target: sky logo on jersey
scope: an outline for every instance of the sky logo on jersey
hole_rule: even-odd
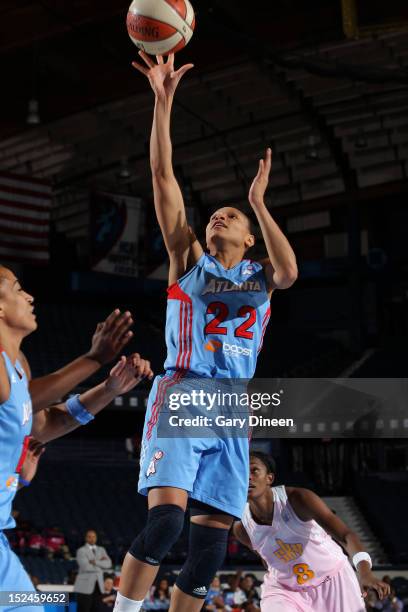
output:
[[[299,543],[286,543],[280,539],[276,539],[276,543],[278,544],[279,548],[273,551],[275,556],[280,560],[287,563],[294,560],[299,558],[303,552],[303,546]]]
[[[205,295],[209,293],[214,294],[227,292],[244,291],[262,291],[261,283],[258,281],[245,281],[241,283],[234,283],[230,281],[226,280],[222,280],[212,279],[206,286],[203,291],[201,295]]]
[[[7,479],[6,484],[7,489],[17,489],[18,487],[18,477],[14,475],[12,475]]]
[[[154,454],[152,459],[149,464],[148,468],[146,472],[146,477],[148,477],[151,475],[156,473],[156,463],[163,457],[164,453],[163,451],[159,450],[154,453]]]
[[[32,412],[32,406],[31,401],[29,401],[23,403],[23,414],[22,425],[25,425],[30,420]]]

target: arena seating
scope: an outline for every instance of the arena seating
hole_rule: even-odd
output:
[[[35,576],[39,579],[40,583],[57,584],[62,584],[66,583],[69,575],[76,567],[76,561],[56,560],[52,560],[41,558],[27,556],[23,556],[21,559],[24,566],[30,576]]]
[[[131,305],[123,304],[119,298],[116,304],[106,303],[99,306],[81,302],[74,304],[67,303],[63,304],[49,303],[36,304],[36,312],[39,330],[24,341],[23,350],[27,356],[34,376],[40,376],[57,369],[89,350],[92,336],[96,328],[97,323],[104,320],[115,307],[119,305],[124,311],[127,307],[133,312],[135,323],[133,329],[135,336],[126,350],[140,352],[151,360],[156,371],[162,365],[164,356],[164,346],[161,333],[154,324],[150,324],[146,314],[150,310],[148,301],[144,303],[143,314],[143,319],[138,318],[139,309],[136,304]],[[90,382],[99,381],[101,377],[100,371]]]
[[[408,511],[408,476],[404,472],[388,474],[376,474],[364,476],[356,475],[354,480],[355,494],[360,506],[375,532],[395,564],[408,564],[408,544],[406,535],[406,519]]]

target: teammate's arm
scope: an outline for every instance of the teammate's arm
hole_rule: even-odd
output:
[[[267,208],[264,201],[264,195],[268,185],[270,169],[271,169],[272,151],[268,147],[265,159],[260,159],[258,172],[252,183],[249,193],[249,201],[258,221],[266,247],[269,259],[263,261],[264,268],[269,290],[278,289],[285,289],[291,286],[296,280],[298,273],[296,259],[294,252],[289,242],[272,217]]]
[[[112,402],[115,397],[126,393],[136,386],[142,379],[147,378],[151,379],[153,375],[149,361],[140,358],[137,353],[126,358],[122,357],[118,363],[113,367],[107,379],[102,383],[80,395],[78,399],[90,415],[95,415]],[[61,403],[34,414],[32,433],[35,438],[44,443],[62,436],[79,427],[81,423],[71,415],[65,403]]]
[[[106,320],[98,324],[95,332],[92,338],[90,350],[86,353],[53,373],[31,380],[31,371],[27,360],[20,350],[19,358],[29,380],[29,389],[32,401],[34,413],[42,410],[57,402],[79,384],[100,369],[102,365],[106,364],[115,359],[132,337],[133,333],[129,329],[133,322],[130,312],[121,313],[118,308],[108,316]]]
[[[146,53],[139,52],[147,67],[134,62],[133,66],[147,77],[155,94],[155,103],[153,121],[150,142],[150,162],[153,182],[154,200],[156,213],[170,261],[169,284],[173,283],[185,273],[189,266],[194,264],[203,252],[194,234],[188,226],[182,193],[175,177],[172,164],[172,146],[170,132],[171,113],[175,90],[182,76],[194,66],[188,64],[175,71],[174,66],[174,55],[170,54],[165,64],[161,56],[157,56],[157,65]]]
[[[323,529],[343,546],[351,559],[357,552],[365,552],[362,544],[357,534],[348,527],[340,518],[335,515],[322,499],[313,492],[307,489],[299,488],[287,488],[288,496],[291,506],[300,520],[305,521],[315,520]],[[371,588],[376,590],[380,599],[382,599],[390,593],[390,586],[379,579],[372,573],[369,562],[364,560],[358,563],[357,570],[364,596],[366,595],[365,590]]]

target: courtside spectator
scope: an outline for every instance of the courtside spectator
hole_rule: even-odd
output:
[[[217,575],[213,580],[208,591],[205,601],[204,607],[204,611],[208,612],[218,610],[225,610],[224,603],[223,592],[221,588],[220,580]]]
[[[76,554],[76,558],[79,568],[77,577],[74,586],[74,591],[77,595],[78,612],[96,612],[99,598],[104,588],[104,570],[108,570],[112,568],[112,563],[104,547],[96,546],[97,538],[97,533],[93,530],[87,530],[85,537],[86,544],[79,548]]]
[[[99,596],[97,602],[97,612],[112,612],[115,603],[117,592],[113,587],[114,583],[114,579],[112,575],[107,575],[104,580],[103,591]]]
[[[255,587],[255,581],[254,576],[250,574],[246,574],[240,581],[240,589],[244,592],[245,596],[245,601],[248,603],[252,603],[259,607],[260,601],[259,593]]]
[[[153,585],[150,590],[149,594],[146,598],[143,604],[143,610],[148,611],[156,610],[165,611],[169,610],[170,602],[170,593],[169,584],[167,579],[164,578],[159,581],[157,586]]]

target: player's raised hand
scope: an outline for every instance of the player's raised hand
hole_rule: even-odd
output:
[[[133,333],[130,329],[133,323],[133,320],[130,312],[121,313],[119,309],[115,309],[107,318],[106,320],[98,324],[95,332],[92,338],[91,348],[87,355],[90,358],[98,362],[102,365],[110,362],[115,359],[132,337]]]
[[[358,577],[363,597],[366,597],[368,589],[372,589],[376,591],[379,599],[382,600],[390,594],[390,585],[384,582],[375,576],[371,570],[362,571],[358,570]]]
[[[135,376],[138,382],[145,378],[152,380],[154,374],[151,368],[150,360],[142,359],[138,353],[134,353],[127,358],[131,363],[135,370]]]
[[[106,388],[117,396],[126,393],[136,386],[142,379],[146,377],[150,379],[154,376],[150,366],[150,362],[141,358],[139,354],[135,353],[127,357],[122,356],[117,364],[112,369],[106,382]]]
[[[262,205],[264,202],[264,197],[268,184],[272,161],[272,152],[271,148],[267,148],[265,158],[260,160],[257,174],[253,181],[249,191],[249,201],[252,207],[256,207]]]
[[[26,481],[31,482],[35,475],[37,470],[39,461],[41,457],[45,450],[44,444],[33,438],[30,438],[28,446],[26,455],[20,473],[20,477]]]
[[[164,62],[163,56],[156,56],[157,62],[156,64],[149,55],[142,51],[138,51],[140,56],[146,65],[146,66],[134,61],[132,65],[149,79],[150,84],[157,98],[162,99],[166,99],[172,97],[182,76],[189,70],[193,68],[193,64],[186,64],[175,71],[174,64],[174,54],[169,54],[166,62]]]

